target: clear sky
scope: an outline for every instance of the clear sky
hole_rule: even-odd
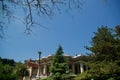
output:
[[[17,20],[10,24],[9,23],[9,27],[5,30],[5,39],[0,39],[0,56],[4,58],[8,58],[13,59],[16,61],[23,61],[27,59],[37,59],[38,57],[38,51],[40,51],[42,52],[42,56],[47,56],[47,55],[55,53],[57,49],[59,44],[63,47],[63,50],[65,54],[68,54],[74,56],[77,54],[86,54],[88,51],[83,46],[90,45],[91,37],[94,35],[93,32],[96,32],[98,27],[101,27],[102,25],[107,26],[113,28],[115,26],[120,24],[120,0],[106,0],[106,2],[103,0],[84,0],[84,4],[79,12],[75,10],[74,10],[70,13],[55,14],[55,15],[49,18],[45,16],[44,16],[39,19],[40,23],[48,28],[49,29],[45,29],[39,26],[37,26],[33,27],[33,32],[32,34],[28,36],[24,34],[25,26],[19,21],[17,21]]]

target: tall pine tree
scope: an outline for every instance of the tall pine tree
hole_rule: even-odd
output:
[[[89,61],[84,63],[86,63],[86,64],[89,68],[89,70],[88,70],[82,74],[78,75],[75,79],[76,80],[92,80],[90,79],[99,80],[120,80],[120,25],[119,25],[114,28],[109,28],[105,26],[103,26],[99,28],[98,29],[96,33],[95,31],[93,38],[91,40],[91,46],[86,48],[92,52],[92,54],[88,55]]]
[[[67,60],[63,55],[64,53],[62,48],[59,44],[59,46],[57,50],[53,59],[52,66],[51,64],[50,71],[52,74],[51,76],[52,80],[66,80],[64,79],[68,77],[70,72],[69,73],[68,63],[67,65]]]

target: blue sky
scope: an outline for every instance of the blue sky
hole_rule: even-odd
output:
[[[74,56],[77,54],[86,54],[88,51],[83,47],[87,45],[89,46],[90,45],[91,37],[94,35],[93,32],[96,32],[98,27],[103,26],[101,25],[107,26],[113,28],[115,26],[120,24],[120,0],[105,0],[107,1],[101,0],[84,0],[84,5],[83,5],[81,10],[79,11],[73,10],[73,11],[69,13],[65,13],[59,14],[57,13],[53,16],[49,18],[45,16],[43,16],[37,20],[43,25],[45,26],[49,29],[45,29],[39,26],[37,26],[33,27],[33,31],[31,35],[27,36],[28,35],[24,34],[25,27],[21,22],[17,20],[11,23],[7,29],[5,31],[5,39],[1,39],[0,42],[0,56],[4,58],[8,58],[13,59],[16,61],[23,61],[27,59],[36,59],[39,57],[38,56],[37,52],[40,51],[42,52],[42,56],[47,56],[47,55],[55,53],[57,49],[59,44],[63,47],[64,53],[67,54]]]

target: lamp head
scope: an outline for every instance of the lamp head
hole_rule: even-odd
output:
[[[39,51],[38,54],[41,55],[42,53],[43,52]]]

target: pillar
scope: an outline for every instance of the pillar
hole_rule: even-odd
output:
[[[86,67],[86,70],[88,70],[88,66],[84,66]]]
[[[47,73],[46,74],[47,70],[47,66],[46,63],[43,67],[43,74],[46,75]]]
[[[32,79],[32,67],[30,67],[29,70],[29,74],[30,80]]]
[[[75,64],[73,62],[72,67],[72,71],[74,75],[75,73]]]
[[[83,63],[80,63],[80,71],[81,73],[85,71],[84,70]]]
[[[38,67],[36,78],[39,79],[41,77],[42,71],[42,66],[41,65],[39,66]]]
[[[37,75],[36,77],[39,78],[40,76],[40,70],[38,68]]]

